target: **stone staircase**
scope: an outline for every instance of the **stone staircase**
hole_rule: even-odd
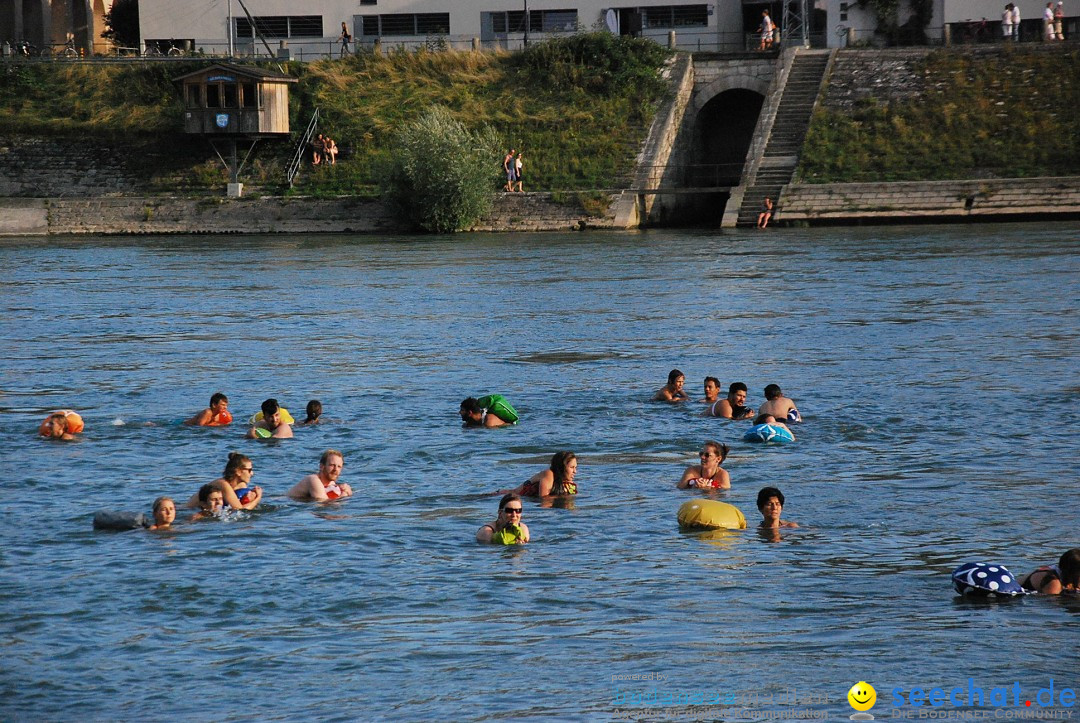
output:
[[[794,59],[777,108],[775,119],[756,174],[743,196],[739,211],[737,225],[741,227],[754,226],[766,195],[776,202],[783,187],[790,183],[809,124],[811,116],[830,58],[829,52],[799,52]]]

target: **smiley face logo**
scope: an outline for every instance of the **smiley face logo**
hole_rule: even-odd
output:
[[[850,705],[857,711],[866,711],[872,708],[876,702],[876,690],[869,684],[864,681],[860,681],[853,686],[848,692],[847,697]]]

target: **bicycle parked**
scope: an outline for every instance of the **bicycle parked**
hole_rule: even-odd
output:
[[[147,44],[144,54],[145,57],[180,57],[186,55],[186,51],[181,47],[177,45],[175,39],[171,39],[165,45],[165,41],[157,41]]]

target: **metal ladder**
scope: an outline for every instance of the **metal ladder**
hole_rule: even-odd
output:
[[[300,140],[286,170],[287,180],[289,186],[291,189],[302,165],[305,153],[311,139],[317,128],[320,115],[320,109],[316,107],[305,131]]]

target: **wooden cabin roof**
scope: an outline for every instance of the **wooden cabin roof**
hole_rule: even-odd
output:
[[[278,83],[296,83],[299,79],[280,73],[253,66],[244,66],[228,63],[215,63],[210,65],[177,77],[173,79],[173,83],[179,83],[190,78],[214,72],[226,72],[234,74],[239,78],[253,79],[259,82]]]

